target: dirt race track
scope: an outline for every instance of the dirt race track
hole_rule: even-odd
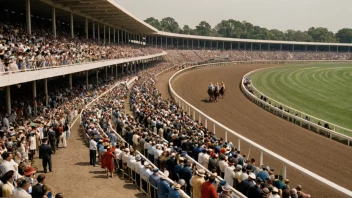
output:
[[[316,134],[284,120],[260,108],[247,99],[240,90],[239,85],[241,78],[248,72],[261,67],[267,67],[270,65],[238,65],[229,67],[216,67],[193,70],[183,74],[175,79],[172,85],[174,89],[180,96],[205,113],[228,127],[250,139],[303,167],[329,180],[352,191],[352,149],[349,147]],[[306,176],[290,167],[287,167],[287,178],[290,179],[290,185],[292,188],[299,184],[303,185],[303,191],[310,193],[315,197],[348,197],[338,193],[331,188],[311,178]],[[207,95],[206,91],[210,82],[218,82],[224,81],[226,85],[226,96],[217,103],[206,103]],[[276,174],[280,174],[282,169],[282,164],[264,153],[264,164],[274,168]],[[259,165],[259,151],[255,149],[251,148],[242,141],[241,144],[241,152],[250,156],[250,158],[255,158]],[[167,73],[158,79],[158,88],[166,86],[171,73]],[[237,146],[237,139],[229,134],[227,138]],[[215,129],[218,137],[224,137],[224,132],[219,129]],[[167,95],[166,89],[162,89],[162,94]],[[212,128],[213,124],[208,121],[208,127]],[[199,115],[195,114],[198,120]]]

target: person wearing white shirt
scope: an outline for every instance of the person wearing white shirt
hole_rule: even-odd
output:
[[[151,146],[151,142],[147,142],[147,140],[144,144],[144,155],[147,156],[149,147]]]
[[[202,155],[203,161],[202,159],[203,163],[202,165],[207,169],[208,169],[208,166],[210,157],[208,153],[204,153],[203,157]]]
[[[203,163],[203,156],[206,151],[203,147],[202,152],[201,151],[198,155],[198,163],[202,165],[203,165],[204,161]],[[202,167],[197,167],[200,168]]]
[[[130,155],[127,161],[127,166],[129,170],[129,174],[131,178],[135,179],[135,170],[134,163],[136,162],[135,157],[136,156]]]
[[[8,115],[7,113],[3,119],[3,126],[7,128],[8,130],[10,128],[9,124]]]
[[[30,161],[34,159],[35,152],[37,147],[36,144],[35,132],[33,130],[30,134],[29,141],[29,159]]]
[[[154,153],[154,163],[155,165],[159,164],[157,163],[160,156],[162,155],[163,151],[161,150],[161,146],[159,145],[157,145],[155,150]]]
[[[92,136],[91,138],[89,147],[90,151],[90,165],[96,166],[96,157],[97,147],[97,143]]]
[[[140,174],[141,164],[142,166],[141,161],[141,157],[138,153],[135,158],[135,160],[134,164],[133,164],[136,176],[136,178],[135,176],[137,186],[140,186]]]
[[[220,155],[219,168],[221,172],[220,175],[222,177],[224,177],[225,168],[229,165],[228,164],[225,159],[225,156],[224,155]]]
[[[229,164],[228,167],[225,168],[224,179],[230,186],[233,186],[233,181],[235,177],[235,172],[233,171],[235,168],[234,163],[234,159],[232,158],[230,158],[228,164]]]

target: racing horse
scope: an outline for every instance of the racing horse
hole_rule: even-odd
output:
[[[213,102],[211,101],[213,100],[217,102],[220,94],[219,95],[219,91],[217,87],[216,87],[213,89],[212,90],[209,86],[207,93],[208,91],[209,98],[209,102]]]
[[[219,92],[223,100],[225,93],[225,88],[223,87],[221,87]]]

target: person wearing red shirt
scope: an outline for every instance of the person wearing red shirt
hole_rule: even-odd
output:
[[[216,189],[213,183],[214,183],[215,180],[217,176],[217,173],[212,173],[207,181],[202,184],[201,190],[202,198],[218,198],[217,190]]]

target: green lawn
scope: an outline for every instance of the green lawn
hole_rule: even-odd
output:
[[[253,86],[265,95],[279,102],[305,113],[352,130],[352,64],[346,63],[342,64],[336,63],[329,63],[327,64],[319,64],[293,65],[280,67],[257,72],[251,76]],[[352,136],[352,133],[344,130],[339,129],[338,131],[347,135]],[[310,120],[316,122],[318,121],[312,120]]]

